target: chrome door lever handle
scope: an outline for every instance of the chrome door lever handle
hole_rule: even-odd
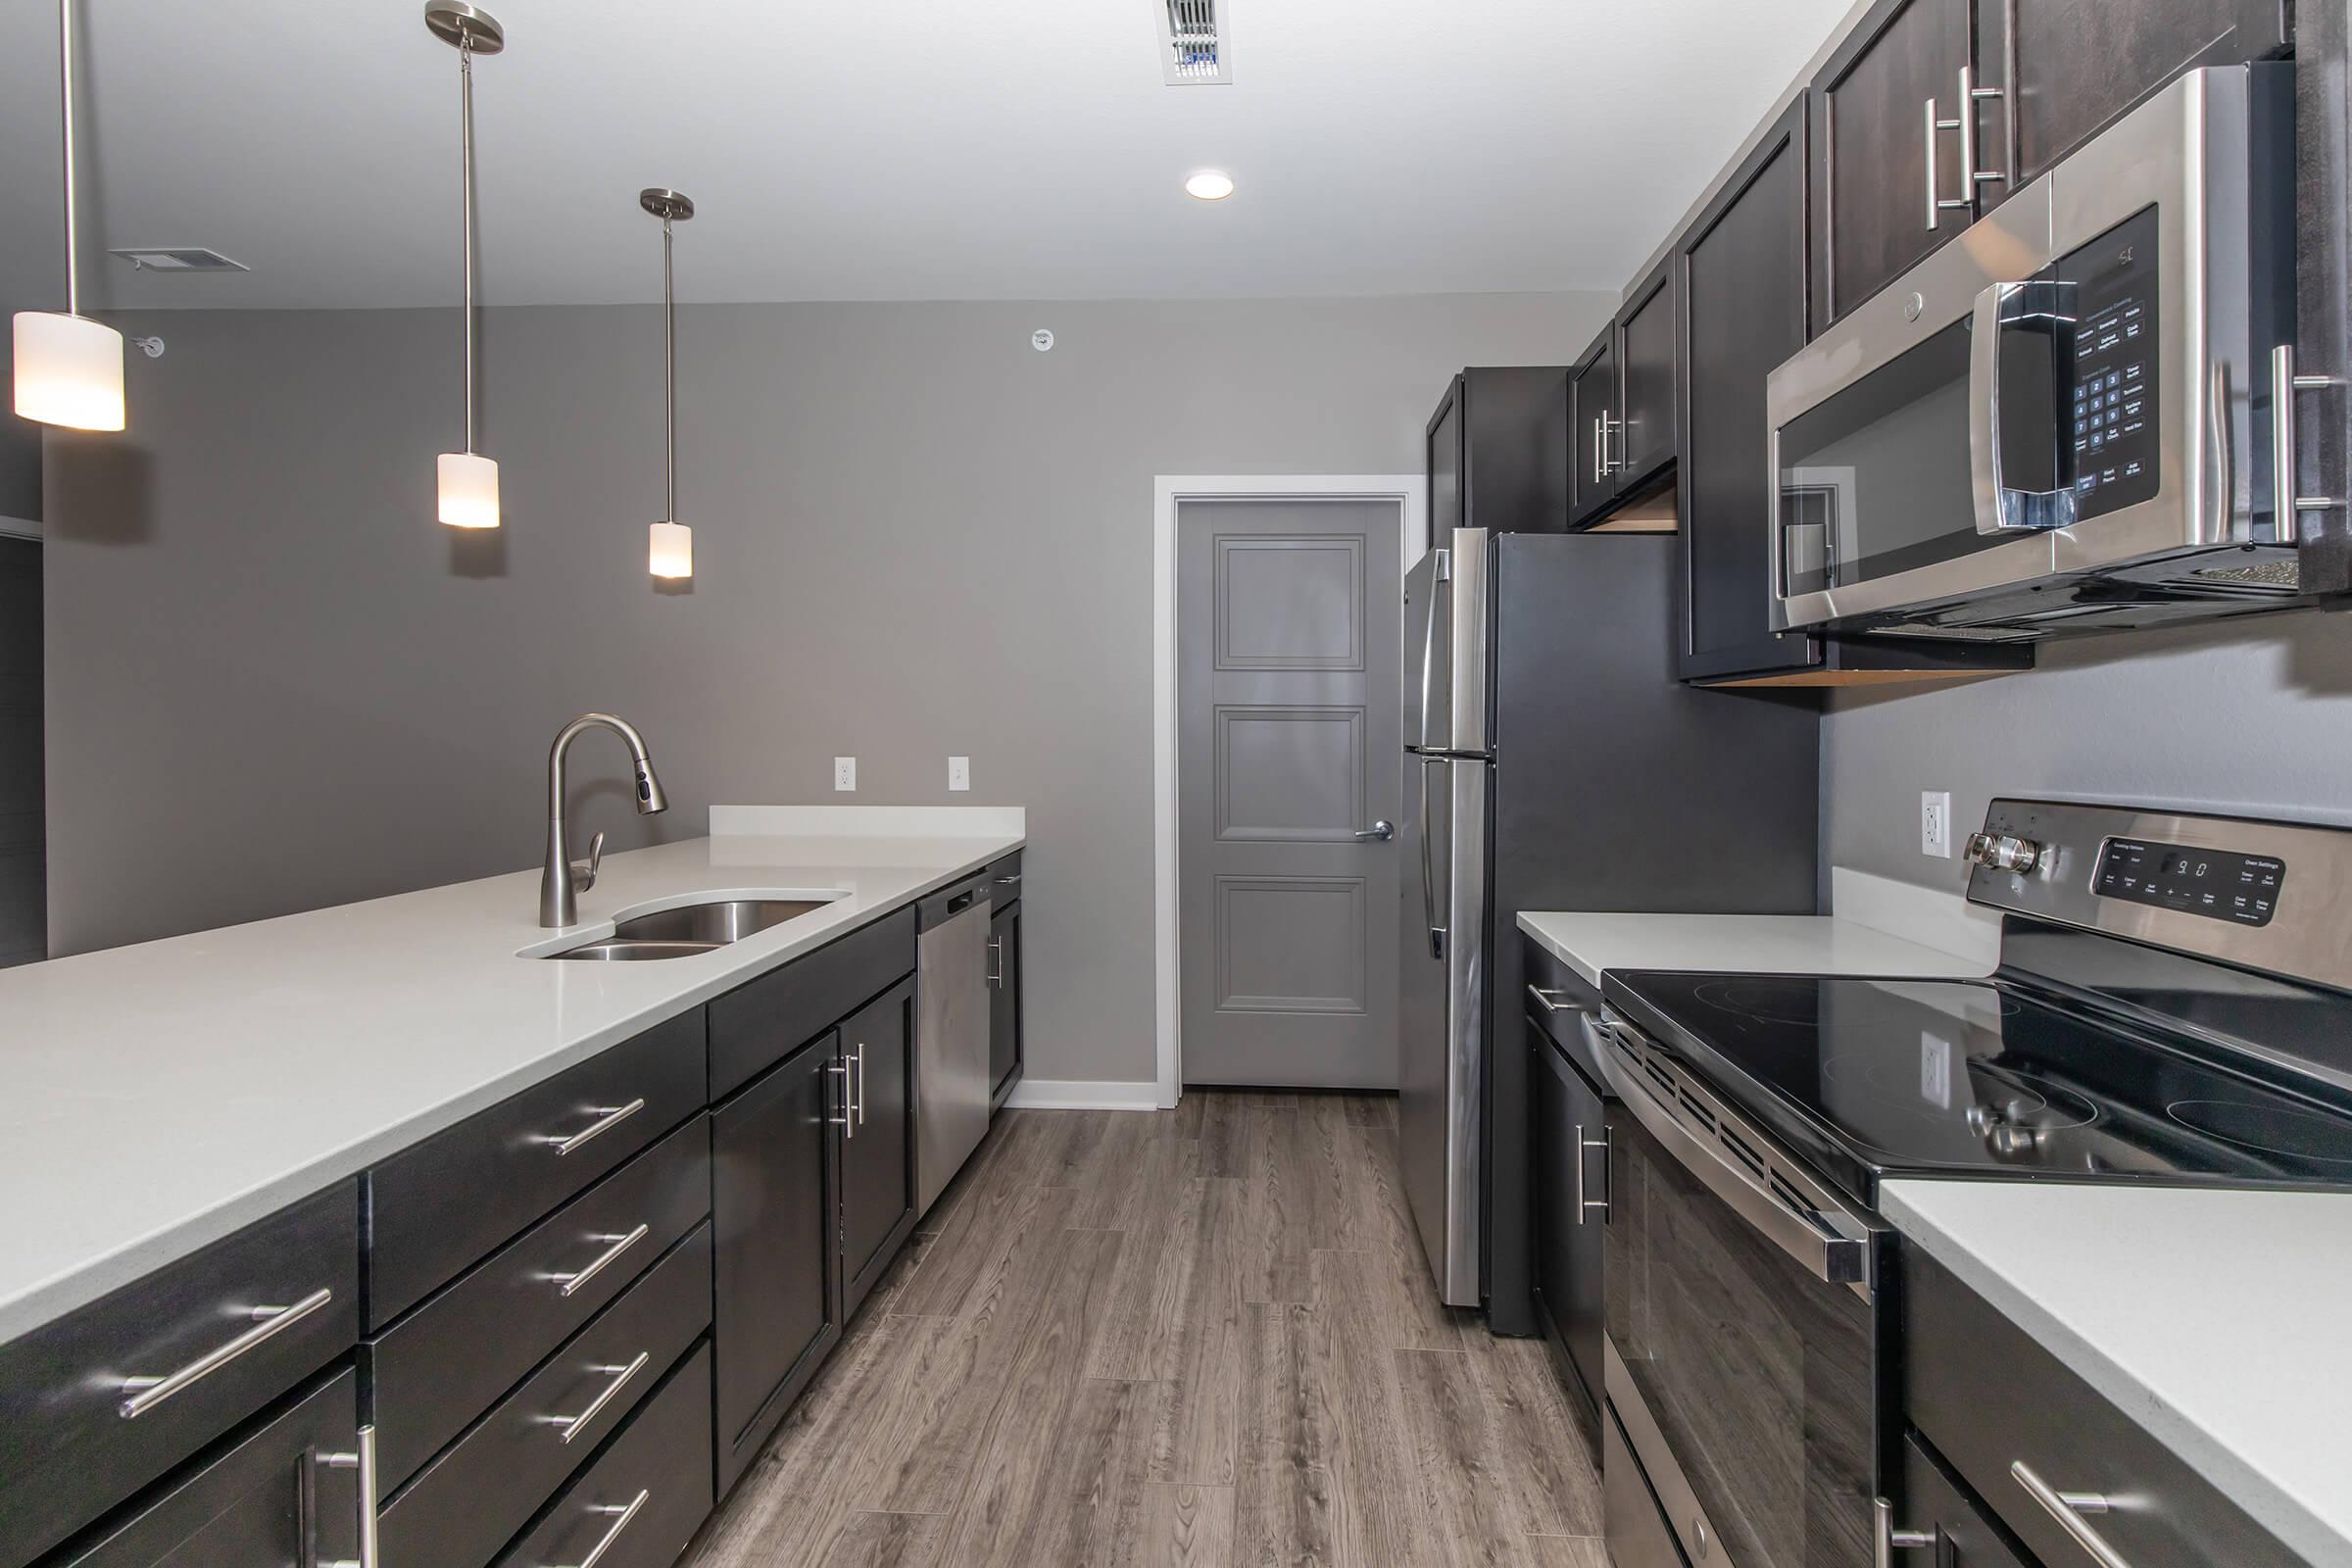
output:
[[[1388,841],[1393,839],[1396,831],[1394,823],[1387,819],[1377,819],[1370,828],[1354,830],[1351,837],[1356,841]]]

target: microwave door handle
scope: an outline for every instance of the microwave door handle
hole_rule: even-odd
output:
[[[1970,353],[1969,389],[1971,472],[1977,533],[1997,537],[2010,531],[2004,520],[2004,496],[2000,461],[2000,349],[2002,305],[2013,285],[1995,281],[1978,294],[1973,309]]]

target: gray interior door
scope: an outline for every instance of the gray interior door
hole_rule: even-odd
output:
[[[1178,511],[1179,839],[1182,1080],[1193,1084],[1393,1089],[1396,1082],[1396,974],[1399,847],[1396,837],[1357,837],[1398,817],[1398,505],[1389,500],[1185,501]]]

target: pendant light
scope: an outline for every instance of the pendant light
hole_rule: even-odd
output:
[[[76,260],[77,220],[74,174],[74,0],[59,0],[67,303],[66,313],[24,312],[14,315],[14,410],[22,417],[57,426],[99,431],[121,431],[125,425],[123,386],[124,342],[120,331],[79,315]]]
[[[501,521],[497,464],[475,452],[475,270],[472,61],[476,55],[493,55],[504,49],[503,26],[484,10],[453,0],[435,0],[425,7],[425,24],[435,35],[457,48],[461,60],[462,160],[464,449],[438,457],[438,515],[440,522],[458,528],[482,529],[499,527]]]
[[[640,191],[640,207],[662,220],[663,252],[665,492],[662,518],[650,525],[649,569],[656,578],[682,579],[693,576],[692,528],[675,520],[675,396],[673,221],[689,220],[696,211],[691,200],[680,192],[665,188],[650,188]]]

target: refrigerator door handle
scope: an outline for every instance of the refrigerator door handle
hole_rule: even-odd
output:
[[[1442,550],[1435,553],[1427,609],[1421,676],[1418,750],[1425,752],[1430,748],[1429,733],[1430,715],[1434,691],[1436,643],[1439,608],[1442,596],[1440,585],[1446,581],[1446,553]]]
[[[1421,793],[1420,813],[1420,843],[1421,874],[1425,922],[1428,928],[1432,958],[1445,959],[1446,929],[1439,923],[1433,868],[1433,837],[1429,768],[1434,765],[1445,766],[1446,760],[1425,756],[1419,758]]]

